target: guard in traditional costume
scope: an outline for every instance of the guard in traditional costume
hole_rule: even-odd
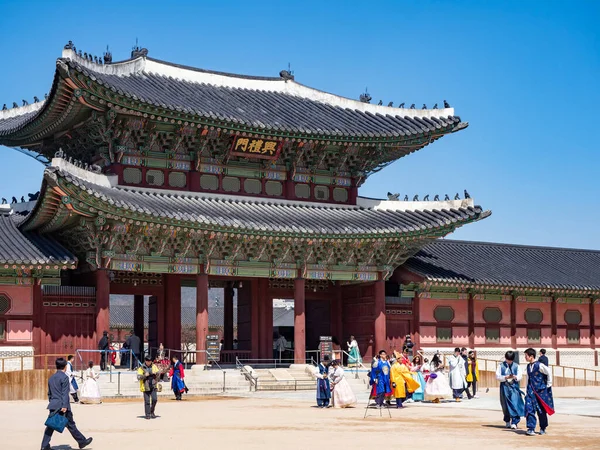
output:
[[[376,358],[373,360],[370,373],[370,384],[372,387],[371,394],[371,398],[375,398],[378,407],[382,407],[385,397],[392,395],[390,376],[391,367],[387,357],[387,353],[383,350],[381,350]]]
[[[324,355],[321,362],[318,366],[315,372],[315,376],[317,380],[317,387],[316,396],[317,404],[319,408],[324,408],[329,407],[331,397],[331,393],[330,382],[328,374],[329,370],[330,359],[328,355]]]
[[[79,386],[78,385],[74,374],[74,370],[72,362],[74,359],[73,355],[68,355],[67,360],[67,364],[66,373],[69,378],[70,384],[70,393],[75,403],[79,402],[78,393]]]
[[[523,375],[521,367],[515,361],[515,351],[507,351],[505,354],[505,361],[498,366],[496,373],[497,380],[500,381],[500,400],[505,422],[506,428],[517,429],[517,426],[524,414],[525,407],[519,385]]]
[[[525,357],[528,363],[527,368],[528,381],[525,402],[525,412],[527,427],[527,435],[531,436],[535,435],[535,429],[537,424],[536,413],[539,418],[540,430],[539,434],[544,435],[548,426],[548,415],[554,414],[554,405],[552,391],[552,373],[546,365],[536,360],[536,351],[529,347],[525,352]]]

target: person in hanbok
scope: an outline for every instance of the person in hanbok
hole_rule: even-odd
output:
[[[403,403],[408,396],[421,386],[412,378],[409,366],[406,363],[410,364],[406,358],[403,358],[401,354],[394,350],[395,361],[391,368],[390,376],[391,382],[392,394],[396,400],[396,408],[403,408]],[[408,348],[404,350],[408,352]]]
[[[349,355],[347,363],[348,367],[352,367],[360,365],[362,361],[357,341],[353,335],[351,335],[350,340],[347,344],[348,352]]]
[[[523,373],[521,368],[515,361],[515,351],[507,351],[505,354],[505,361],[500,364],[496,371],[496,378],[500,383],[500,401],[503,413],[503,419],[507,428],[517,429],[517,426],[524,414],[525,405],[520,390],[519,383],[522,378]]]
[[[330,382],[328,373],[329,371],[330,359],[328,355],[324,355],[321,362],[314,371],[314,375],[317,380],[316,391],[317,406],[320,408],[325,408],[329,407],[331,396]]]
[[[425,380],[422,371],[423,370],[422,357],[419,355],[414,355],[412,362],[411,375],[414,380],[419,383],[419,387],[414,391],[411,398],[415,402],[420,402],[424,400],[424,396]]]
[[[381,350],[376,358],[372,362],[370,374],[370,385],[372,386],[370,399],[374,397],[378,408],[382,408],[385,397],[390,397],[392,392],[391,388],[390,373],[391,369],[387,354],[384,350]]]
[[[527,427],[527,435],[531,436],[535,435],[535,430],[537,422],[536,417],[536,412],[539,419],[540,429],[539,435],[544,435],[548,426],[548,415],[554,414],[554,404],[552,390],[552,373],[546,365],[536,360],[536,351],[532,348],[528,348],[525,352],[525,357],[528,363],[527,368],[528,381],[525,402],[525,412]]]
[[[334,408],[341,408],[352,407],[357,403],[357,399],[345,377],[344,371],[339,361],[333,359],[329,373],[333,404]]]
[[[176,400],[182,400],[182,394],[187,391],[187,389],[184,380],[185,377],[183,364],[179,360],[177,356],[171,357],[172,363],[169,373],[169,377],[171,378],[171,388],[175,395]]]
[[[70,393],[75,403],[79,402],[78,393],[79,388],[75,377],[73,365],[72,363],[74,359],[74,355],[68,355],[67,360],[67,365],[65,373],[69,377],[70,387]]]
[[[81,396],[80,403],[85,404],[98,404],[102,403],[102,400],[99,387],[97,381],[99,379],[100,375],[95,372],[93,368],[94,364],[93,361],[89,361],[87,369],[84,374],[84,380],[83,385],[81,391]]]
[[[453,396],[456,402],[460,402],[464,391],[467,386],[466,379],[465,363],[462,357],[460,348],[455,348],[452,356],[448,357],[449,373],[449,384],[453,391]]]
[[[424,397],[425,400],[435,403],[440,403],[440,400],[452,398],[453,393],[448,382],[448,380],[444,373],[444,368],[440,353],[436,353],[432,359],[430,365],[430,372],[427,379],[425,388]]]

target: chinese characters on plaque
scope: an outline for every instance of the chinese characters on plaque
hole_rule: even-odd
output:
[[[282,141],[268,140],[257,138],[251,138],[239,136],[234,140],[230,153],[233,155],[251,158],[257,158],[275,160],[279,155],[283,143]]]

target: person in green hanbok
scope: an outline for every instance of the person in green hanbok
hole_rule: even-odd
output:
[[[350,340],[347,344],[348,351],[349,355],[347,363],[347,366],[350,367],[358,366],[362,361],[359,349],[358,344],[354,336],[350,336]]]

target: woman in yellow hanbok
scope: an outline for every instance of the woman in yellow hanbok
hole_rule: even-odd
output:
[[[392,395],[395,396],[397,408],[403,408],[403,402],[409,394],[419,389],[420,385],[417,381],[413,379],[409,367],[405,364],[401,354],[394,350],[394,355],[397,361],[392,365],[391,370],[390,377],[392,385]]]

